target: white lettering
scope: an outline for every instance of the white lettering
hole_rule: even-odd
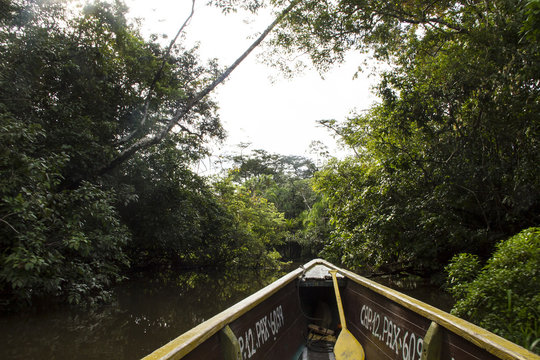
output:
[[[244,359],[249,359],[256,353],[257,349],[263,346],[271,337],[270,333],[274,336],[273,340],[276,340],[275,336],[285,324],[285,321],[281,304],[253,324],[255,325],[250,327],[240,336],[238,336],[239,347]]]
[[[419,360],[421,356],[423,345],[423,338],[414,333],[410,333],[401,327],[390,318],[383,315],[381,321],[381,314],[364,304],[361,308],[359,319],[360,324],[374,336],[374,338],[379,340],[391,350],[397,354],[401,353],[403,360]]]
[[[398,354],[399,347],[398,346],[398,342],[399,334],[401,330],[395,323],[393,328],[394,332],[394,339],[392,344],[391,349],[395,349],[396,354]]]

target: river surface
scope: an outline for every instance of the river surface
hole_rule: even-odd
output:
[[[139,359],[186,331],[239,301],[275,280],[286,272],[280,274],[250,270],[231,271],[206,270],[196,272],[192,271],[179,273],[170,271],[152,276],[136,276],[116,288],[116,300],[111,304],[94,310],[84,311],[66,308],[31,311],[22,314],[0,315],[0,359]],[[447,311],[452,301],[437,289],[421,282],[404,282],[382,279],[386,284]]]

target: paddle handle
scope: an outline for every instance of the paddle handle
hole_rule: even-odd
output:
[[[336,297],[339,315],[340,320],[342,328],[346,330],[346,324],[345,317],[338,285],[337,276],[337,270],[329,270],[330,275],[331,274],[333,282]]]

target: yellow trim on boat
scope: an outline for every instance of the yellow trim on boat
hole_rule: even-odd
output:
[[[215,334],[228,324],[237,319],[247,312],[255,307],[274,294],[282,288],[299,277],[305,270],[310,268],[319,263],[320,260],[315,259],[305,265],[304,269],[299,268],[291,272],[264,288],[243,300],[183,334],[142,359],[144,360],[176,360],[180,359],[186,355],[199,345]]]
[[[316,265],[323,265],[331,269],[337,270],[340,274],[361,285],[405,307],[434,322],[492,354],[502,359],[509,360],[540,360],[540,356],[528,351],[522,347],[477,326],[434,307],[349,271],[340,268],[322,259],[316,259],[291,272],[264,288],[185,333],[148,355],[142,360],[179,360],[223,328],[228,324],[237,319],[264,301],[285,286],[296,279],[306,271]]]

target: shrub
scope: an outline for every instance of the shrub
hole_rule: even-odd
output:
[[[455,256],[450,264],[446,269],[449,275],[448,279],[450,292],[456,297],[457,302],[452,310],[453,313],[529,349],[538,353],[540,352],[540,324],[539,320],[540,310],[540,228],[530,228],[498,244],[495,252],[482,269],[478,257],[468,254],[460,254]]]

